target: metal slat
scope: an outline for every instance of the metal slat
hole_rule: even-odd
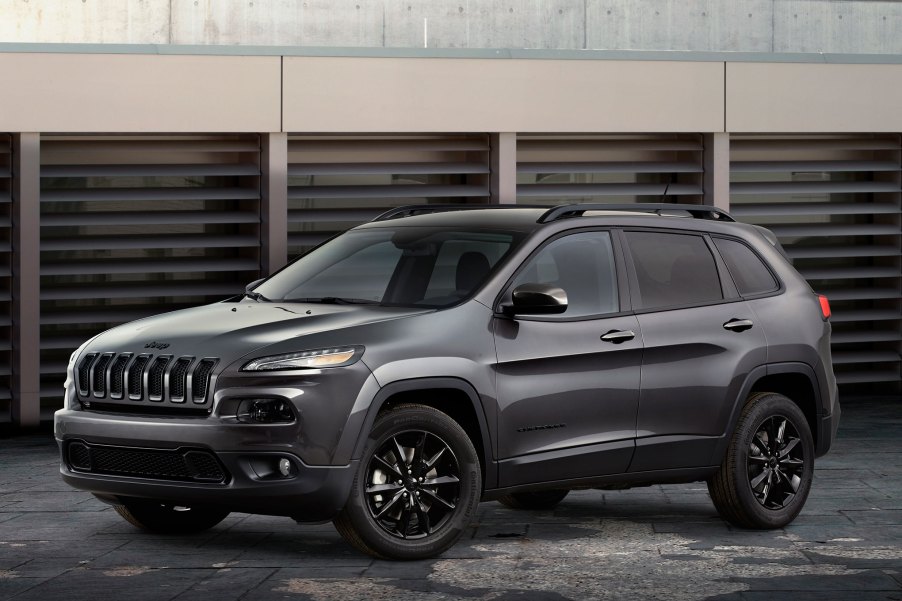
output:
[[[902,314],[900,311],[891,309],[870,309],[854,310],[836,309],[830,318],[831,322],[838,323],[876,321],[902,320]]]
[[[731,150],[735,154],[747,151],[788,152],[801,150],[819,152],[841,150],[899,150],[899,145],[896,140],[889,138],[812,138],[746,139],[733,137],[730,142]]]
[[[517,196],[525,198],[554,197],[614,196],[662,196],[665,191],[665,184],[522,184],[517,186]],[[696,195],[703,194],[702,186],[687,184],[670,184],[667,188],[667,196]]]
[[[730,212],[733,216],[742,218],[766,216],[831,215],[846,214],[850,215],[869,214],[894,214],[900,212],[900,205],[895,203],[867,203],[863,202],[851,203],[811,202],[813,203],[731,203]]]
[[[419,198],[432,197],[436,198],[463,197],[487,197],[491,194],[486,186],[478,185],[429,185],[411,184],[409,185],[368,185],[304,186],[291,186],[288,190],[288,198],[292,200],[301,199],[350,199],[383,198],[395,199],[402,198]]]
[[[846,236],[901,236],[902,232],[898,226],[882,224],[808,224],[804,225],[767,225],[770,230],[779,237],[823,237]]]
[[[155,177],[178,176],[249,176],[260,175],[260,169],[258,165],[251,163],[198,163],[196,164],[89,164],[45,165],[41,167],[40,177],[65,177],[74,178],[97,177]]]
[[[841,182],[809,182],[788,181],[784,182],[734,182],[730,184],[730,195],[786,195],[809,194],[838,194],[900,192],[900,187],[899,183],[876,181]]]
[[[365,222],[373,219],[381,214],[386,210],[383,206],[379,208],[373,209],[354,208],[352,209],[299,209],[289,210],[287,220],[290,223],[319,223],[342,222]]]
[[[136,235],[132,236],[84,236],[49,238],[41,241],[41,251],[83,250],[105,250],[151,248],[211,248],[234,247],[259,247],[259,240],[258,236],[244,235]]]
[[[827,258],[874,257],[885,257],[902,256],[902,251],[898,247],[883,245],[868,246],[856,245],[836,245],[812,246],[784,245],[784,249],[790,259]]]
[[[318,139],[288,139],[288,152],[315,152],[319,153],[334,152],[350,152],[373,153],[450,151],[458,152],[469,151],[489,151],[488,139],[478,138],[425,138],[421,139],[361,138],[354,138],[348,139],[338,139],[334,138]]]
[[[868,171],[883,172],[900,171],[900,165],[893,161],[868,160],[848,161],[835,160],[815,161],[804,161],[787,160],[785,161],[731,161],[729,170],[733,173],[747,173],[751,172],[762,173],[807,172],[864,172]]]
[[[838,384],[856,384],[885,382],[894,382],[902,380],[902,377],[898,371],[856,371],[854,372],[840,372],[836,374],[836,379]]]
[[[486,174],[490,172],[489,167],[485,163],[471,162],[445,162],[441,163],[433,162],[370,162],[366,163],[293,163],[288,166],[288,177],[297,176],[322,175],[404,175],[427,174]]]
[[[242,285],[233,283],[205,282],[195,282],[184,280],[175,280],[168,283],[135,283],[114,285],[106,284],[99,284],[87,286],[69,286],[43,287],[41,291],[41,300],[68,300],[136,298],[203,296],[225,296],[237,294],[242,291]]]
[[[41,226],[82,226],[105,225],[138,225],[153,224],[157,225],[174,224],[225,224],[260,223],[260,215],[256,212],[240,211],[151,211],[90,212],[54,213],[41,215]]]
[[[289,232],[288,237],[288,242],[289,246],[313,246],[321,243],[333,236],[337,231],[335,232],[318,232],[314,233],[300,232]]]
[[[808,280],[851,279],[882,278],[902,278],[902,273],[898,268],[892,267],[863,267],[833,267],[806,269],[799,269],[799,272]]]
[[[831,336],[831,343],[835,345],[842,344],[873,343],[876,342],[893,342],[902,340],[902,335],[899,331],[875,330],[873,331],[863,331],[833,332]]]
[[[869,300],[899,299],[902,295],[898,289],[888,288],[871,288],[837,289],[821,288],[817,292],[826,295],[831,302],[836,301]]]
[[[99,201],[177,201],[200,200],[256,200],[260,198],[260,190],[253,188],[212,188],[198,187],[194,188],[182,187],[157,187],[153,188],[96,188],[74,189],[57,189],[41,190],[41,202],[76,202]]]
[[[528,173],[532,174],[543,173],[703,173],[703,168],[699,163],[687,162],[656,162],[652,161],[632,162],[565,162],[521,162],[517,164],[517,173]]]
[[[259,261],[255,259],[229,258],[215,259],[169,258],[161,260],[147,259],[116,259],[54,263],[41,263],[41,276],[146,273],[164,272],[169,273],[212,272],[232,271],[230,272],[255,271],[260,269]]]
[[[832,363],[837,364],[875,363],[890,362],[901,362],[902,358],[899,353],[891,351],[840,351],[832,353]]]
[[[169,311],[185,308],[187,305],[171,305],[164,307],[156,306],[143,306],[117,309],[112,307],[100,309],[61,310],[47,311],[42,311],[40,321],[42,325],[111,324],[120,324]],[[78,345],[91,337],[85,336]],[[42,341],[42,348],[46,348]]]
[[[517,150],[526,152],[583,151],[602,151],[606,150],[619,151],[703,151],[703,144],[699,141],[684,139],[649,139],[643,140],[608,138],[585,138],[541,139],[524,136],[518,136],[517,143]]]
[[[258,138],[198,140],[189,138],[175,139],[139,139],[123,137],[119,138],[91,139],[73,137],[57,138],[50,136],[42,136],[41,145],[43,150],[54,154],[67,152],[76,153],[80,158],[93,153],[127,152],[142,155],[149,152],[156,152],[168,155],[179,153],[218,153],[259,152],[260,144]]]
[[[73,351],[94,335],[90,335],[74,335],[70,336],[52,335],[42,336],[40,345],[42,350],[66,350]]]

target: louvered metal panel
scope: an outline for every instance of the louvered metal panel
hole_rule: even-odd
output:
[[[489,143],[487,134],[447,135],[290,136],[288,146],[288,242],[290,256],[305,251],[335,234],[377,216],[389,208],[409,204],[462,202],[485,203],[489,197]]]
[[[703,148],[701,135],[549,135],[520,134],[517,139],[517,198],[527,203],[541,202],[546,203],[601,202],[621,203],[660,200],[665,193],[670,200],[691,203],[700,203],[703,193]]]
[[[11,385],[10,381],[11,371],[12,333],[11,328],[11,238],[10,216],[12,156],[11,139],[8,134],[0,134],[0,342],[0,403],[0,423],[8,423],[11,419]]]
[[[828,296],[833,310],[833,357],[839,383],[854,386],[855,393],[897,391],[900,379],[902,328],[902,175],[902,143],[897,135],[736,136],[731,137],[731,213],[739,219],[769,227],[777,234],[794,264],[816,290]]]
[[[108,136],[44,135],[41,141],[41,306],[42,390],[51,394],[48,405],[57,404],[70,350],[97,332],[121,323],[170,310],[211,302],[237,293],[260,274],[260,142],[258,136]],[[104,369],[119,374],[120,366],[111,359]]]

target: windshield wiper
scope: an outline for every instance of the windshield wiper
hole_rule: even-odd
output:
[[[258,302],[274,302],[262,294],[262,293],[250,291],[245,291],[244,296],[252,299]]]
[[[309,298],[295,298],[290,300],[294,302],[303,302],[329,304],[350,305],[355,304],[378,305],[379,301],[368,299],[334,297],[313,297]]]

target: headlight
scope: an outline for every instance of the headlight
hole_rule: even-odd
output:
[[[263,357],[250,361],[242,367],[242,371],[263,371],[339,367],[349,365],[357,361],[363,353],[365,347],[359,346],[332,348],[298,352]]]

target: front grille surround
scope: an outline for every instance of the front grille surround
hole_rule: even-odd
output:
[[[106,407],[122,403],[138,409],[146,402],[166,406],[173,405],[173,410],[180,406],[194,410],[211,406],[213,371],[219,362],[219,358],[186,356],[163,355],[105,352],[92,352],[83,356],[76,365],[75,378],[78,397],[88,408],[93,400]],[[191,405],[186,404],[189,397],[192,401]]]
[[[221,484],[226,483],[231,479],[228,472],[212,451],[194,448],[162,449],[89,444],[81,440],[73,440],[66,444],[64,457],[69,468],[75,472],[139,478],[156,480]]]

